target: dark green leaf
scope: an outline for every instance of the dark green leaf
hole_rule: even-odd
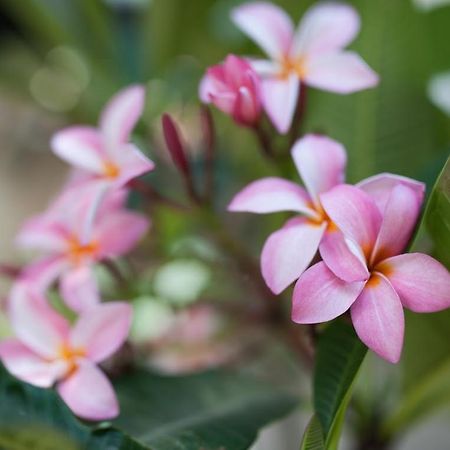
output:
[[[336,443],[336,434],[338,435],[343,422],[346,407],[350,398],[350,389],[365,356],[367,349],[360,341],[350,324],[342,321],[335,321],[325,330],[318,343],[314,382],[314,409],[322,427],[326,442],[330,442],[331,437]]]
[[[150,446],[152,450],[217,450],[221,449],[234,450],[247,449],[255,439],[260,428],[286,414],[296,406],[297,400],[292,396],[271,386],[240,375],[215,371],[187,376],[167,377],[149,374],[143,371],[139,371],[122,378],[116,385],[122,408],[122,414],[116,424],[141,442]]]
[[[93,430],[76,419],[64,403],[53,390],[38,388],[22,382],[9,375],[4,368],[0,365],[0,448],[11,450],[128,450],[144,450],[145,448],[117,430],[107,426],[103,429]]]

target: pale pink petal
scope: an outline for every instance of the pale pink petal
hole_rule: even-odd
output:
[[[384,210],[383,218],[379,233],[372,253],[371,260],[372,264],[391,256],[397,255],[403,251],[407,245],[415,228],[420,212],[420,205],[417,200],[417,196],[415,192],[405,185],[399,184],[393,188],[390,195]]]
[[[364,282],[359,282],[348,283],[335,276],[328,268],[324,262],[319,262],[310,268],[300,277],[295,286],[292,299],[293,303],[292,308],[292,320],[297,323],[306,324],[326,322],[335,318],[347,311],[356,299],[364,287]]]
[[[104,109],[100,121],[100,128],[107,147],[107,152],[111,155],[117,154],[123,145],[129,141],[131,132],[143,111],[145,99],[145,90],[143,86],[137,85],[133,85],[122,90],[113,97],[108,103]]]
[[[98,132],[95,128],[80,126],[74,126],[62,130],[58,132],[52,137],[51,144],[52,149],[55,154],[68,163],[78,168],[86,170],[90,172],[101,173],[103,169],[105,155],[103,150],[101,138]]]
[[[100,369],[88,361],[82,360],[75,372],[59,384],[57,389],[59,394],[72,411],[81,418],[89,420],[106,420],[115,418],[119,413],[119,407],[114,390],[110,382]]]
[[[43,292],[63,273],[70,267],[71,263],[63,254],[58,254],[56,255],[43,258],[30,264],[24,268],[21,274],[20,279],[26,282],[36,291]]]
[[[244,4],[232,10],[231,17],[234,23],[253,40],[270,56],[274,59],[279,59],[288,52],[293,35],[293,25],[291,19],[282,9],[271,3],[262,1],[260,2],[252,2]]]
[[[97,283],[91,268],[84,266],[69,271],[62,276],[60,283],[60,290],[62,298],[69,307],[76,312],[79,313],[99,303],[100,299]]]
[[[347,46],[355,37],[359,31],[360,25],[360,20],[358,14],[354,8],[348,5],[341,3],[333,3],[319,3],[308,9],[308,11],[304,14],[296,32],[290,53],[292,57],[301,57],[310,54],[314,54],[339,50]]]
[[[351,93],[376,86],[379,81],[379,77],[364,61],[359,55],[353,52],[340,52],[323,54],[307,59],[304,64],[304,80],[307,85],[328,91],[343,94]]]
[[[360,246],[366,258],[369,258],[381,225],[382,215],[369,195],[354,186],[346,185],[340,185],[325,193],[321,194],[320,200],[326,212],[330,218],[344,234],[348,238],[352,240]]]
[[[11,374],[20,379],[31,384],[41,387],[49,387],[53,385],[56,380],[62,376],[66,367],[63,362],[50,362],[39,356],[17,340],[13,339],[7,339],[0,342],[0,358],[5,367]]]
[[[132,309],[129,304],[122,302],[111,302],[100,304],[82,312],[78,320],[72,329],[70,337],[70,342],[74,348],[84,348],[87,353],[87,358],[95,362],[100,362],[117,351],[127,338],[131,324],[132,314]]]
[[[9,315],[12,327],[18,339],[30,349],[39,355],[44,358],[55,358],[59,353],[61,346],[67,339],[69,330],[69,324],[65,318],[60,315],[47,304],[46,300],[24,283],[18,283],[13,288],[10,295],[9,304]]]
[[[397,292],[404,306],[409,309],[415,312],[433,312],[442,310],[450,307],[450,275],[447,269],[441,264],[430,256],[419,253],[412,253],[392,257],[382,262],[380,266]]]
[[[29,219],[24,224],[16,237],[16,241],[17,245],[23,248],[39,250],[52,253],[57,252],[61,252],[66,248],[67,242],[67,231],[62,224],[51,220],[47,220],[44,216],[37,216],[39,217]]]
[[[339,184],[343,183],[345,178],[346,159],[346,152],[343,145],[325,136],[309,134],[295,142],[291,152],[294,162],[301,177],[309,193],[317,204],[319,194],[327,191]]]
[[[295,109],[298,99],[300,84],[297,75],[293,74],[284,79],[278,78],[270,78],[262,80],[261,85],[261,90],[263,105],[270,119],[278,131],[283,134],[287,133],[291,125]]]
[[[351,317],[356,331],[360,339],[373,351],[383,358],[392,363],[398,362],[402,351],[404,331],[404,315],[402,305],[398,296],[393,287],[385,277],[377,274],[372,276],[370,280],[366,285],[363,291],[351,308]]]
[[[369,273],[365,259],[359,247],[353,244],[353,242],[345,238],[342,232],[337,229],[327,230],[322,240],[319,248],[322,259],[331,271],[340,278],[345,281],[350,282],[367,280],[369,277]]]
[[[385,207],[392,190],[398,183],[406,186],[413,190],[416,194],[418,203],[422,204],[425,192],[425,184],[410,178],[389,173],[382,173],[365,179],[356,184],[356,186],[363,190],[371,196],[379,208],[381,212],[384,212]]]
[[[268,77],[274,77],[278,75],[282,70],[282,66],[277,62],[269,60],[261,59],[256,59],[252,58],[248,60],[249,64],[258,75],[263,78]]]
[[[153,162],[146,156],[133,144],[129,144],[121,147],[121,153],[118,154],[116,160],[120,170],[119,176],[115,183],[115,187],[123,187],[129,181],[153,170],[155,166]]]
[[[210,95],[211,93],[216,91],[216,82],[212,76],[207,72],[202,78],[199,84],[199,96],[200,100],[204,103],[210,103],[211,99]]]
[[[228,211],[239,212],[266,213],[285,211],[292,211],[304,213],[311,217],[317,217],[315,211],[309,206],[310,198],[303,188],[297,184],[281,178],[273,177],[268,177],[252,182],[237,194],[235,196],[228,207]]]
[[[276,294],[280,293],[303,273],[311,262],[317,250],[327,224],[325,222],[321,224],[310,223],[307,219],[299,218],[292,218],[281,229],[271,234],[264,245],[261,255],[261,270],[266,283],[272,291]]]
[[[101,217],[94,230],[93,239],[99,244],[99,250],[98,257],[100,258],[121,256],[131,251],[147,232],[151,222],[143,215],[139,213],[125,210],[120,210]]]

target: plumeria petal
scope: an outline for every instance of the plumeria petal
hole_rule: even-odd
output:
[[[127,143],[131,132],[142,113],[144,107],[145,97],[145,90],[143,86],[137,85],[133,85],[122,90],[113,97],[108,103],[103,111],[100,120],[100,126],[107,150],[110,155],[117,154],[122,148],[123,144]]]
[[[343,48],[349,44],[355,37],[359,31],[360,25],[359,15],[354,8],[346,4],[329,2],[331,3],[320,3],[310,8],[303,17],[294,38],[293,45],[290,54],[294,57],[300,57],[309,54],[314,54],[335,51]]]
[[[293,296],[292,315],[292,320],[297,323],[306,324],[326,322],[335,318],[347,311],[356,299],[364,287],[364,282],[347,283],[334,275],[322,261],[309,268],[300,278],[295,285]]]
[[[425,184],[410,178],[389,173],[382,173],[365,179],[356,184],[356,186],[363,190],[371,196],[379,208],[381,212],[384,212],[385,207],[392,190],[396,185],[401,184],[406,186],[413,190],[416,194],[418,203],[422,204],[425,192]]]
[[[77,313],[84,311],[100,302],[100,298],[97,283],[90,267],[82,266],[82,267],[72,270],[62,276],[60,286],[60,291],[63,299],[68,306]]]
[[[361,340],[372,350],[383,358],[392,363],[397,363],[400,357],[403,344],[404,328],[404,315],[402,305],[398,296],[391,284],[384,276],[378,274],[373,276],[366,285],[363,291],[351,308],[351,316],[356,331]]]
[[[20,283],[12,288],[9,305],[11,325],[18,339],[30,349],[37,353],[41,357],[51,359],[57,357],[61,349],[61,345],[67,340],[69,329],[69,324],[65,319],[48,306],[45,299],[38,294],[32,291],[30,287],[22,283]]]
[[[119,408],[116,396],[113,388],[110,382],[100,369],[86,360],[83,360],[75,372],[68,377],[58,385],[58,391],[60,395],[72,411],[78,416],[84,419],[91,420],[104,420],[116,418],[119,413]]]
[[[253,2],[242,5],[232,10],[231,17],[233,21],[237,26],[260,46],[268,55],[275,59],[279,59],[288,52],[291,42],[293,34],[293,25],[289,16],[280,8],[268,2]]]
[[[289,129],[291,125],[297,103],[300,87],[300,83],[297,75],[292,74],[285,78],[270,78],[262,80],[261,85],[261,89],[263,104],[264,108],[273,124],[280,133],[285,134]]]
[[[303,188],[292,182],[281,178],[273,177],[268,177],[252,182],[237,194],[235,196],[228,207],[228,211],[239,212],[268,213],[283,211],[292,211],[304,213],[311,217],[317,217],[315,211],[309,206],[310,198]]]
[[[350,282],[367,280],[369,277],[369,273],[366,262],[360,248],[351,241],[345,238],[342,232],[335,228],[331,227],[325,234],[322,240],[319,248],[322,259],[331,271],[340,278],[345,281]]]
[[[403,251],[408,243],[414,230],[420,211],[420,205],[417,200],[417,196],[415,192],[405,185],[399,184],[392,189],[391,194],[385,207],[381,227],[372,253],[371,262],[374,263],[391,256],[397,255]]]
[[[120,168],[120,174],[115,182],[116,187],[122,187],[129,181],[153,170],[156,165],[133,144],[127,144],[121,148],[121,152],[116,159]]]
[[[22,272],[20,278],[31,286],[36,292],[43,292],[66,270],[70,267],[70,263],[67,258],[65,258],[63,254],[57,254],[54,256],[45,257],[34,262],[25,267]]]
[[[66,368],[64,362],[50,362],[37,355],[19,341],[15,339],[5,339],[0,344],[0,359],[9,372],[16,377],[33,385],[41,387],[51,387],[57,379],[62,376]]]
[[[304,80],[307,85],[328,91],[343,94],[347,94],[376,86],[379,81],[379,77],[367,64],[359,55],[353,52],[348,51],[322,54],[306,59],[304,65]]]
[[[309,265],[317,251],[321,239],[327,224],[325,222],[321,224],[313,223],[301,218],[292,218],[279,230],[270,235],[265,244],[261,256],[261,270],[266,283],[275,294],[279,294],[281,292],[301,275]]]
[[[122,302],[110,302],[95,306],[82,312],[77,322],[71,331],[70,338],[70,342],[74,348],[84,348],[90,361],[100,362],[114,353],[124,342],[128,335],[131,324],[132,314],[132,310],[129,304]]]
[[[103,151],[101,136],[95,128],[84,126],[74,126],[62,130],[56,133],[51,140],[51,147],[56,155],[70,164],[81,169],[96,173],[102,173],[104,166],[104,161],[106,156]]]
[[[98,258],[113,257],[122,255],[129,252],[145,234],[148,231],[150,224],[149,220],[142,214],[130,211],[120,210],[102,217],[100,222],[96,224],[93,237],[94,241],[98,243],[99,248],[98,253]]]
[[[344,182],[346,163],[346,153],[344,147],[339,143],[325,136],[309,134],[295,142],[292,151],[292,157],[299,173],[309,193],[317,205],[319,193],[320,194],[329,190],[335,186]]]
[[[282,71],[282,67],[279,62],[269,60],[261,59],[256,59],[252,58],[247,60],[251,66],[256,73],[263,78],[268,77],[272,77],[276,76]]]
[[[340,185],[325,193],[320,195],[320,199],[324,209],[330,218],[344,234],[348,238],[352,240],[361,247],[367,259],[370,255],[380,228],[382,219],[381,214],[377,207],[369,195],[354,186],[346,185]]]
[[[419,253],[412,253],[392,257],[382,262],[380,266],[387,277],[397,292],[403,305],[407,308],[415,312],[433,312],[442,310],[450,307],[450,275],[447,269],[441,264],[430,256]]]
[[[65,249],[67,240],[67,230],[59,223],[41,216],[27,220],[20,230],[16,238],[17,245],[23,248],[29,249],[42,250],[48,252],[61,252]]]

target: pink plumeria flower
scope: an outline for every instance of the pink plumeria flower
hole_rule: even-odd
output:
[[[90,420],[103,420],[115,418],[119,413],[119,406],[111,383],[97,365],[119,349],[127,337],[131,323],[132,311],[130,306],[123,302],[111,302],[95,306],[81,314],[73,326],[65,319],[48,306],[45,300],[24,285],[19,285],[14,288],[10,301],[10,319],[16,338],[6,339],[0,343],[0,358],[7,369],[16,377],[39,387],[50,387],[56,383],[58,392],[69,407],[77,416]]]
[[[434,312],[450,307],[450,275],[446,268],[428,255],[419,253],[401,254],[405,249],[411,237],[419,215],[423,196],[409,186],[401,182],[393,186],[387,199],[383,200],[384,208],[382,212],[370,195],[358,188],[346,185],[338,186],[320,196],[321,202],[326,213],[352,244],[353,259],[348,262],[348,252],[335,249],[334,266],[329,266],[324,262],[320,262],[309,269],[300,277],[294,289],[292,317],[295,322],[305,324],[329,321],[350,309],[352,321],[359,337],[368,347],[385,359],[393,363],[399,360],[403,344],[404,328],[403,306],[415,312]],[[378,179],[365,184],[382,186],[383,182]]]
[[[250,37],[266,52],[270,60],[252,60],[252,65],[262,78],[261,88],[264,107],[279,132],[284,133],[290,128],[300,89],[303,84],[325,90],[342,94],[350,93],[375,86],[378,82],[378,77],[356,52],[342,50],[355,38],[359,30],[360,24],[358,13],[350,6],[339,3],[320,3],[308,9],[296,31],[290,18],[283,10],[269,2],[252,2],[235,8],[232,12],[232,19],[237,26]]]
[[[208,69],[200,84],[200,98],[205,103],[212,103],[218,108],[228,115],[232,116],[236,123],[246,126],[253,126],[257,124],[261,115],[261,108],[259,78],[253,69],[247,61],[234,55],[229,55],[222,64],[213,66]]]
[[[341,144],[325,136],[307,135],[295,143],[291,152],[298,171],[306,187],[306,190],[294,182],[275,177],[265,178],[251,183],[235,196],[228,208],[230,211],[239,212],[268,213],[286,211],[291,211],[302,214],[304,217],[295,217],[287,221],[283,227],[269,236],[263,248],[261,256],[261,271],[266,283],[275,294],[279,294],[305,271],[318,250],[330,266],[336,266],[335,260],[341,255],[337,250],[344,251],[347,247],[344,236],[336,228],[323,209],[320,198],[321,194],[344,182],[346,162],[346,152]],[[367,183],[367,189],[381,195],[395,183],[401,182],[411,186],[423,194],[423,185],[410,179],[389,174],[384,174],[377,179],[364,180],[361,184]],[[356,257],[350,251],[346,260],[350,264]],[[353,261],[353,265],[358,267],[358,261]]]
[[[43,291],[60,276],[60,287],[68,306],[76,311],[80,311],[93,304],[98,303],[98,295],[92,269],[93,265],[102,260],[115,258],[129,252],[145,234],[149,227],[149,220],[141,214],[124,209],[127,193],[124,189],[108,193],[97,209],[96,203],[97,197],[95,192],[86,186],[81,192],[84,200],[73,203],[74,196],[80,194],[80,189],[71,189],[60,196],[49,209],[47,213],[38,216],[25,223],[17,237],[17,242],[21,247],[40,251],[44,256],[28,266],[21,277],[30,283],[38,290]],[[96,209],[96,216],[92,217],[93,204]],[[86,293],[84,295],[77,295],[78,291]]]
[[[131,132],[143,111],[145,96],[145,89],[141,86],[136,85],[124,89],[114,96],[106,106],[101,116],[99,128],[81,125],[69,127],[56,133],[51,142],[52,148],[55,154],[76,168],[80,169],[84,175],[83,181],[93,183],[103,189],[110,187],[122,187],[129,181],[152,170],[154,165],[135,145],[129,142]]]

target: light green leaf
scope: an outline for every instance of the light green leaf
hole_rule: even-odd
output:
[[[305,431],[302,443],[300,450],[325,450],[325,444],[323,436],[323,432],[319,420],[315,414],[311,419]]]
[[[450,269],[450,169],[450,157],[446,163],[434,186],[429,198],[413,247],[416,249],[424,238],[428,238],[432,244],[432,254]]]

